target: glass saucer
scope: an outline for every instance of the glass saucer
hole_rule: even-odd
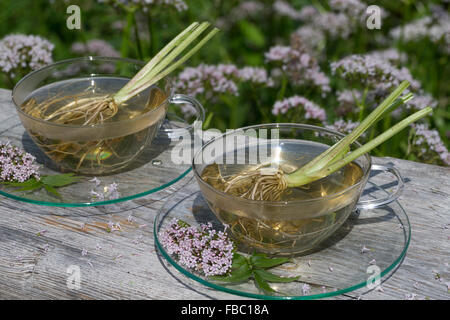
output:
[[[378,285],[375,281],[379,274],[380,281],[400,264],[406,253],[410,241],[411,231],[408,217],[400,204],[395,202],[378,209],[354,211],[340,229],[313,251],[306,254],[292,256],[292,262],[269,270],[277,275],[286,276],[301,276],[297,281],[290,283],[270,283],[271,287],[281,293],[273,295],[269,295],[259,290],[251,280],[247,282],[238,284],[225,284],[211,280],[202,275],[179,264],[174,256],[169,255],[160,242],[159,235],[170,223],[173,218],[181,219],[193,226],[197,226],[203,223],[212,222],[214,228],[220,230],[224,229],[223,225],[218,221],[203,198],[196,184],[191,184],[171,195],[155,219],[154,228],[155,243],[164,258],[180,272],[185,276],[211,288],[224,292],[247,297],[262,299],[294,299],[298,300],[326,298],[350,292],[369,285],[368,289],[372,289]],[[372,192],[376,193],[385,192],[384,186],[369,181],[366,187],[367,192],[363,193],[362,199],[373,198]]]
[[[74,207],[101,206],[130,200],[148,195],[168,187],[180,180],[190,172],[191,168],[190,164],[174,164],[171,159],[171,153],[174,147],[181,142],[171,139],[169,131],[188,125],[180,118],[168,112],[167,118],[155,138],[132,163],[121,171],[109,175],[97,176],[101,184],[97,185],[93,180],[94,176],[82,176],[79,182],[57,189],[61,196],[60,198],[48,192],[44,188],[33,191],[20,191],[16,188],[0,184],[0,195],[19,201],[41,205],[64,207]],[[54,166],[51,160],[46,157],[44,153],[40,151],[25,131],[16,115],[0,126],[0,142],[4,143],[9,141],[13,145],[21,148],[35,156],[40,168],[40,175],[61,174]],[[100,192],[115,182],[120,196],[114,199],[95,197],[91,191]]]

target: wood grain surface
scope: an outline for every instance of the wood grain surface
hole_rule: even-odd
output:
[[[48,207],[29,204],[0,197],[0,299],[242,299],[241,297],[213,290],[185,277],[167,263],[157,251],[154,244],[153,225],[157,212],[173,193],[187,194],[197,187],[191,172],[184,178],[168,188],[145,197],[121,203],[101,207],[71,208]],[[375,158],[374,163],[395,165],[405,179],[405,189],[398,201],[410,218],[412,237],[409,249],[403,262],[388,276],[382,279],[382,290],[361,289],[330,299],[448,299],[450,295],[448,288],[450,277],[450,244],[450,169],[446,168],[390,158]],[[0,89],[0,132],[4,133],[20,125],[11,100],[11,91]],[[70,277],[74,268],[79,268],[81,276],[80,286],[74,289]],[[390,189],[389,177],[380,177],[376,183]],[[120,225],[120,230],[110,232],[107,225],[111,222]]]

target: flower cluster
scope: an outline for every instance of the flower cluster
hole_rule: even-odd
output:
[[[273,3],[273,9],[278,15],[287,17],[294,20],[301,20],[302,18],[302,14],[285,1],[279,0],[278,0]]]
[[[12,146],[9,141],[6,143],[0,143],[0,181],[9,182],[22,182],[26,181],[31,178],[39,179],[39,167],[35,163],[35,157],[28,153],[15,146]]]
[[[409,70],[405,67],[399,68],[396,67],[388,61],[381,57],[376,55],[367,54],[365,55],[351,55],[330,64],[333,74],[338,74],[348,81],[360,83],[364,86],[370,89],[376,89],[382,91],[390,91],[397,87],[403,80],[407,80],[411,83],[411,87],[413,90],[417,90],[421,87],[418,81],[414,80]]]
[[[188,94],[194,96],[201,94],[205,95],[207,98],[211,98],[215,93],[225,93],[237,96],[239,94],[237,85],[235,81],[238,75],[238,69],[235,65],[227,64],[211,65],[201,64],[196,67],[186,67],[178,76],[175,84],[175,88]]]
[[[305,25],[296,30],[291,36],[291,43],[296,47],[300,48],[308,53],[313,56],[317,56],[325,45],[325,36],[324,32],[313,27],[309,25]]]
[[[416,150],[415,154],[423,161],[428,161],[433,162],[437,157],[444,165],[450,165],[450,154],[439,135],[438,131],[433,129],[429,129],[427,124],[413,124],[412,127],[415,133],[412,139],[411,146]]]
[[[407,102],[406,106],[406,109],[411,109],[414,111],[420,110],[425,108],[429,106],[433,108],[437,107],[438,103],[430,94],[424,93],[425,94],[418,95],[414,95],[414,98]]]
[[[302,48],[297,48],[293,46],[282,46],[278,45],[270,48],[265,54],[265,58],[267,62],[271,62],[280,65],[283,72],[285,72],[293,84],[301,86],[308,85],[318,88],[321,92],[324,95],[330,91],[330,82],[328,77],[321,70],[316,60]]]
[[[351,17],[358,17],[364,14],[365,11],[367,6],[366,4],[358,0],[330,0],[329,3],[331,9],[338,12],[343,13]]]
[[[245,67],[241,69],[231,64],[226,64],[212,65],[200,64],[199,66],[186,68],[179,74],[175,83],[175,87],[179,90],[194,96],[202,94],[209,100],[216,94],[220,94],[224,93],[236,96],[240,95],[239,94],[238,86],[239,82],[249,82],[260,85],[270,86],[274,85],[272,79],[268,76],[267,72],[264,68],[250,67]]]
[[[0,69],[12,79],[42,67],[53,62],[52,53],[54,45],[47,40],[41,37],[32,35],[12,34],[14,35],[9,35],[0,40]]]
[[[138,6],[145,11],[149,10],[153,6],[162,6],[172,7],[181,12],[187,10],[188,8],[187,4],[182,0],[98,0],[98,2],[116,5],[118,4],[128,6]]]
[[[427,39],[441,47],[444,53],[450,54],[450,16],[446,10],[440,6],[432,6],[432,15],[421,18],[414,21],[403,26],[392,29],[390,34],[394,40],[401,40],[405,42],[416,42],[423,39]]]
[[[170,223],[169,227],[160,234],[161,243],[170,255],[174,255],[178,257],[178,262],[188,268],[202,272],[207,276],[213,276],[226,274],[230,270],[232,262],[234,247],[233,243],[229,238],[225,232],[213,230],[211,223],[205,224],[201,224],[198,228],[189,225],[181,220],[173,219]]]
[[[241,3],[236,7],[231,10],[230,18],[234,21],[238,21],[243,19],[247,17],[251,17],[259,14],[266,9],[265,8],[265,7],[261,2],[257,1],[245,1]]]
[[[299,19],[306,23],[317,31],[319,31],[327,35],[332,39],[347,39],[354,31],[357,27],[362,25],[361,22],[366,18],[365,10],[367,5],[358,0],[330,0],[329,5],[331,10],[326,12],[319,12],[314,6],[305,6],[299,13],[300,18]]]
[[[357,105],[357,101],[361,100],[362,96],[360,92],[356,90],[352,90],[346,89],[347,90],[338,91],[337,94],[337,100],[339,104],[335,110],[336,114],[339,116],[345,116],[351,113],[357,112],[359,108]]]
[[[120,57],[120,53],[111,45],[107,42],[103,40],[99,39],[92,39],[85,43],[77,42],[71,45],[71,52],[81,55],[92,54],[92,55],[110,57]]]
[[[326,119],[326,115],[325,110],[320,107],[311,101],[303,97],[296,95],[276,102],[273,107],[272,112],[274,115],[285,114],[294,107],[297,112],[300,111],[301,116],[305,119],[317,120],[323,123]]]
[[[394,48],[387,48],[389,49],[371,51],[371,52],[367,53],[367,56],[377,59],[387,61],[395,65],[400,65],[406,62],[407,58],[407,55],[403,52],[401,52]]]
[[[350,120],[346,120],[340,119],[329,125],[325,125],[325,127],[332,130],[337,131],[344,134],[348,134],[352,132],[359,124],[359,122],[354,122]]]
[[[238,71],[238,77],[241,81],[264,85],[270,87],[274,85],[273,80],[268,76],[267,72],[264,68],[256,67],[244,67]]]

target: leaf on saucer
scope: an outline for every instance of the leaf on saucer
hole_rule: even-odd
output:
[[[51,193],[59,198],[61,198],[62,197],[58,191],[53,187],[49,185],[45,184],[43,184],[43,187],[50,193]]]
[[[251,276],[252,272],[248,265],[243,265],[239,268],[234,270],[228,275],[218,276],[214,276],[210,277],[210,279],[218,281],[234,283],[238,283],[247,281]]]
[[[295,281],[299,279],[300,277],[301,276],[291,277],[284,277],[278,276],[267,271],[259,269],[255,270],[253,272],[266,281],[270,282],[279,283],[286,283]]]
[[[259,274],[255,273],[253,273],[253,276],[255,280],[255,282],[260,289],[268,293],[277,293],[277,291],[272,288],[267,281],[262,278]]]
[[[267,257],[267,255],[260,253],[256,253],[251,256],[250,261],[252,265],[253,266],[259,268],[271,268],[290,261],[290,259],[288,258],[271,258]]]
[[[66,173],[68,174],[63,174],[51,175],[43,176],[42,175],[41,180],[43,184],[52,187],[60,187],[68,185],[79,181],[80,177],[74,175],[74,173]]]

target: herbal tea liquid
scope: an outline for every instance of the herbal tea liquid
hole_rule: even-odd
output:
[[[242,208],[228,210],[226,206],[219,205],[213,201],[208,201],[210,205],[223,223],[229,225],[232,236],[237,240],[261,251],[272,253],[279,253],[300,252],[320,242],[342,225],[352,211],[357,200],[352,195],[332,196],[340,193],[361,180],[364,172],[357,163],[351,163],[328,177],[298,188],[287,189],[282,196],[280,204],[274,212],[272,219],[270,212],[260,214],[246,210],[245,203]],[[326,145],[305,141],[287,140],[281,142],[280,167],[287,172],[293,171],[305,164],[326,149]],[[205,167],[202,172],[202,179],[218,190],[225,191],[226,183],[222,178],[251,169],[251,165],[231,164],[212,164]],[[314,199],[324,199],[313,206],[302,205],[302,201],[307,201]],[[283,211],[283,202],[289,202],[288,206]],[[260,210],[269,210],[269,206]],[[253,152],[246,149],[244,153]],[[263,200],[260,206],[264,206]],[[235,196],[240,196],[236,192]],[[297,207],[294,202],[298,202]]]

